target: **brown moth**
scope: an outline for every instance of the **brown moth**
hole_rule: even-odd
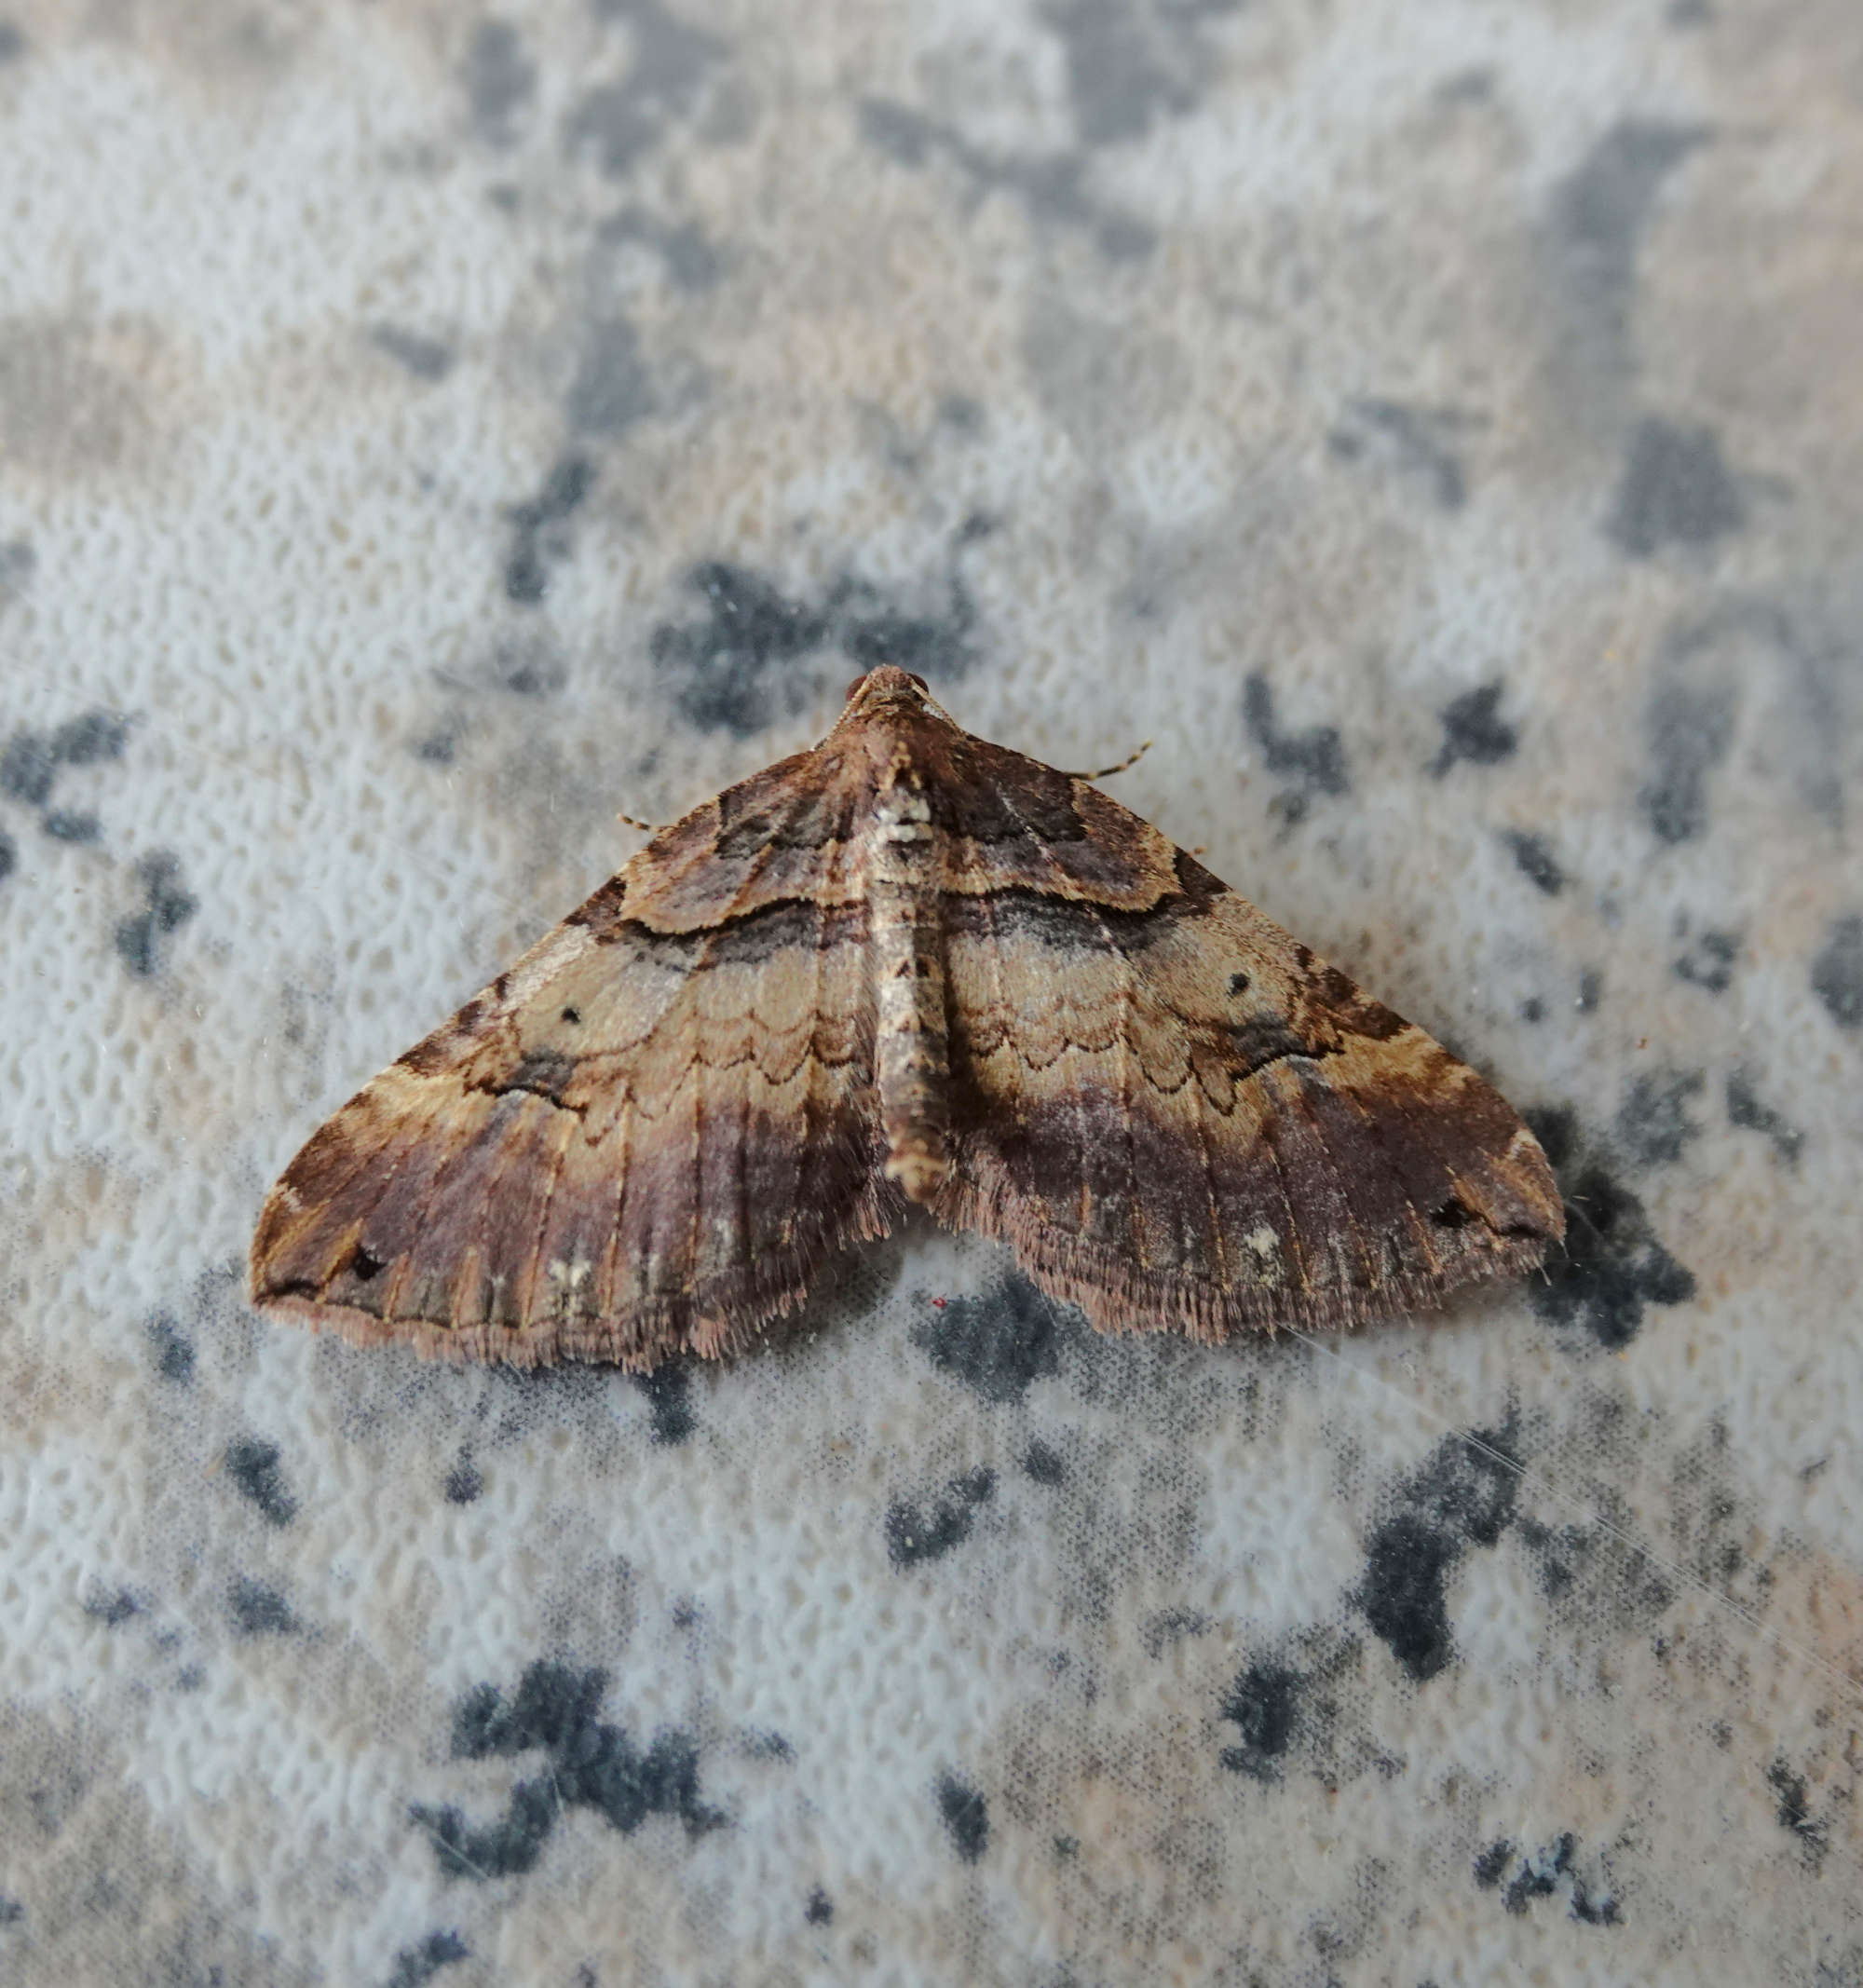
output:
[[[723,792],[661,833],[515,965],[346,1104],[300,1151],[266,1200],[251,1252],[253,1301],[368,1343],[406,1340],[423,1354],[533,1365],[577,1357],[645,1370],[677,1354],[736,1355],[799,1304],[823,1265],[851,1239],[883,1237],[914,1201],[945,1225],[1003,1239],[1033,1280],[1106,1331],[1173,1328],[1213,1342],[1252,1327],[1344,1328],[1436,1301],[1471,1281],[1531,1270],[1564,1232],[1563,1208],[1541,1147],[1497,1092],[1093,784],[962,731],[904,670],[881,666],[859,680],[827,739]]]

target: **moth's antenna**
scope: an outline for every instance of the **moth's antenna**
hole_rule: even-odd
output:
[[[1108,778],[1130,769],[1149,750],[1153,742],[1148,739],[1124,759],[1114,765],[1094,771],[1068,771],[1064,777],[1092,782]]]

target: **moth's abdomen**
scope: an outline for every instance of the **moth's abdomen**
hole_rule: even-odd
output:
[[[945,980],[936,885],[937,838],[924,794],[908,768],[896,763],[893,780],[879,797],[871,847],[869,876],[870,933],[877,997],[876,1079],[888,1152],[884,1172],[913,1201],[932,1200],[948,1172],[946,1143],[949,1087]]]

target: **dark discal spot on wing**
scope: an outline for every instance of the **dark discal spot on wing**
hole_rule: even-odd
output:
[[[496,1095],[517,1091],[534,1094],[557,1106],[576,1110],[565,1103],[565,1094],[579,1067],[579,1059],[554,1049],[541,1048],[524,1052],[507,1074],[498,1080],[484,1082],[476,1087]]]

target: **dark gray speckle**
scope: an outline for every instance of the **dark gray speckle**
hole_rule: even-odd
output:
[[[197,900],[182,886],[179,860],[170,851],[153,851],[143,857],[136,867],[145,898],[144,909],[118,923],[114,936],[117,953],[130,971],[140,977],[151,977],[160,966],[160,941],[192,919],[198,909]]]
[[[0,21],[0,64],[20,60],[25,53],[27,47],[26,39],[21,31],[11,22]]]
[[[825,1926],[833,1922],[835,1909],[831,1899],[823,1888],[818,1886],[809,1892],[805,1908],[805,1921],[811,1926]]]
[[[961,1861],[973,1864],[980,1860],[987,1845],[989,1831],[987,1803],[984,1795],[948,1773],[939,1777],[935,1792],[940,1813]]]
[[[1341,736],[1335,726],[1319,725],[1299,732],[1285,731],[1278,722],[1274,692],[1264,676],[1257,673],[1246,678],[1244,688],[1244,718],[1249,733],[1262,751],[1268,770],[1290,778],[1299,793],[1338,796],[1347,792],[1350,784]]]
[[[686,1367],[667,1364],[648,1373],[632,1376],[634,1386],[647,1398],[650,1409],[650,1440],[659,1446],[676,1446],[688,1440],[698,1426],[689,1399],[690,1374]]]
[[[1687,950],[1673,960],[1671,969],[1677,977],[1711,994],[1724,993],[1731,985],[1741,942],[1739,933],[1707,928],[1694,938]]]
[[[1219,1717],[1237,1725],[1240,1744],[1223,1749],[1219,1758],[1224,1768],[1267,1782],[1277,1777],[1281,1760],[1294,1737],[1302,1681],[1297,1672],[1281,1664],[1258,1660],[1240,1672],[1222,1704]]]
[[[1087,154],[1072,151],[1044,156],[993,156],[971,144],[959,132],[904,105],[886,100],[866,100],[861,106],[861,128],[864,140],[903,167],[920,170],[940,154],[950,160],[980,192],[1000,191],[1020,199],[1037,219],[1084,229],[1108,260],[1133,260],[1149,254],[1156,242],[1153,229],[1136,217],[1102,207],[1087,191]]]
[[[1639,1074],[1631,1081],[1617,1116],[1617,1134],[1626,1152],[1635,1164],[1650,1166],[1675,1163],[1700,1134],[1701,1127],[1687,1116],[1686,1103],[1704,1090],[1706,1079],[1703,1071],[1666,1069]]]
[[[1694,838],[1706,829],[1708,811],[1707,777],[1723,760],[1732,742],[1735,712],[1734,694],[1730,688],[1696,688],[1672,682],[1658,686],[1646,711],[1645,730],[1653,773],[1639,798],[1651,828],[1661,840],[1676,845]]]
[[[1048,1486],[1059,1485],[1065,1478],[1065,1461],[1059,1452],[1038,1439],[1030,1443],[1023,1457],[1023,1469],[1033,1481]]]
[[[442,1929],[429,1933],[418,1945],[401,1950],[397,1954],[394,1968],[386,1980],[385,1988],[423,1988],[442,1968],[469,1958],[471,1950],[456,1930]]]
[[[445,378],[456,361],[452,347],[442,341],[389,325],[374,327],[370,335],[375,346],[396,361],[416,378],[428,383],[436,383]]]
[[[487,1825],[469,1824],[459,1808],[412,1805],[409,1816],[430,1835],[438,1866],[444,1875],[483,1882],[532,1870],[566,1807],[591,1806],[622,1834],[630,1834],[656,1813],[677,1818],[692,1839],[726,1824],[728,1818],[700,1800],[698,1744],[686,1731],[664,1730],[644,1752],[625,1728],[599,1718],[607,1673],[545,1660],[528,1665],[511,1696],[489,1682],[476,1687],[456,1703],[452,1722],[452,1753],[456,1759],[484,1760],[544,1750],[549,1771],[512,1785],[504,1813]]]
[[[1196,107],[1214,72],[1197,30],[1203,16],[1233,11],[1238,0],[1154,9],[1125,0],[1066,0],[1042,8],[1042,19],[1063,43],[1077,133],[1087,147],[1122,143],[1144,136],[1158,117],[1182,116]]]
[[[595,483],[596,471],[592,462],[575,453],[559,459],[547,475],[537,497],[512,507],[513,543],[506,564],[506,596],[516,605],[533,606],[542,601],[547,592],[550,565],[568,556],[570,549],[567,522],[578,511]]]
[[[516,29],[508,22],[488,20],[478,27],[469,52],[464,77],[474,127],[486,143],[503,148],[516,142],[518,118],[534,96],[537,73]]]
[[[1670,543],[1703,547],[1746,524],[1746,507],[1724,462],[1718,438],[1707,427],[1676,425],[1653,416],[1641,420],[1634,429],[1624,474],[1606,530],[1616,544],[1630,557],[1648,558]]]
[[[228,1592],[229,1615],[237,1634],[243,1636],[293,1633],[299,1627],[284,1597],[278,1590],[242,1575],[232,1583]]]
[[[911,1340],[940,1371],[961,1382],[985,1400],[999,1403],[1022,1402],[1032,1382],[1059,1373],[1061,1346],[1078,1330],[1078,1314],[1055,1302],[1020,1273],[1011,1273],[994,1288],[981,1296],[954,1299],[912,1326]]]
[[[640,243],[654,250],[660,256],[668,279],[679,290],[697,293],[714,287],[722,272],[725,260],[694,223],[670,224],[660,220],[640,207],[630,207],[606,219],[599,230],[600,240],[607,244]]]
[[[61,766],[81,767],[121,758],[130,728],[127,716],[102,709],[88,712],[59,726],[52,734],[49,746],[53,756]]]
[[[86,1615],[108,1627],[116,1627],[142,1613],[142,1605],[129,1588],[119,1588],[97,1592],[86,1600],[82,1606]]]
[[[296,1502],[290,1494],[283,1480],[279,1445],[268,1441],[248,1438],[229,1443],[223,1457],[228,1477],[271,1525],[281,1528],[289,1525],[296,1515]]]
[[[580,360],[569,393],[566,411],[571,426],[583,434],[610,439],[620,435],[656,411],[656,397],[647,367],[641,356],[637,333],[627,320],[618,317],[594,320],[586,329]]]
[[[1638,1333],[1649,1304],[1670,1306],[1689,1301],[1695,1295],[1695,1277],[1654,1236],[1639,1199],[1620,1185],[1602,1165],[1584,1163],[1574,1115],[1564,1109],[1529,1110],[1524,1115],[1557,1175],[1567,1211],[1567,1237],[1548,1253],[1543,1275],[1529,1283],[1530,1299],[1538,1315],[1554,1327],[1581,1324],[1601,1348],[1616,1351]]]
[[[99,816],[91,811],[51,808],[41,817],[41,827],[47,835],[59,841],[75,845],[93,844],[102,838],[102,824]]]
[[[1848,916],[1836,919],[1829,928],[1826,945],[1811,964],[1811,986],[1831,1017],[1843,1028],[1855,1029],[1863,1025],[1863,917]]]
[[[891,1505],[884,1524],[889,1558],[894,1568],[908,1569],[941,1558],[969,1538],[974,1527],[974,1509],[993,1498],[996,1486],[995,1473],[984,1465],[950,1481],[947,1496],[938,1499],[928,1511],[902,1500]]]
[[[1520,831],[1505,831],[1501,837],[1511,852],[1517,867],[1538,890],[1550,896],[1558,895],[1566,881],[1565,875],[1545,837],[1538,834]]]
[[[631,32],[632,66],[622,81],[589,89],[570,116],[567,137],[572,149],[591,148],[604,175],[620,179],[661,142],[671,126],[695,109],[709,71],[726,53],[721,44],[673,17],[657,0],[597,0],[596,12],[604,20],[627,22]]]
[[[1444,734],[1443,742],[1429,769],[1438,780],[1461,760],[1478,765],[1494,765],[1510,757],[1517,748],[1518,733],[1515,727],[1499,716],[1498,706],[1505,687],[1499,680],[1471,690],[1451,701],[1439,714]]]
[[[1621,380],[1635,367],[1629,327],[1639,249],[1665,183],[1684,159],[1709,137],[1705,128],[1631,118],[1609,128],[1555,194],[1550,243],[1560,273],[1577,307],[1578,348],[1571,356],[1581,374]]]
[[[1399,470],[1423,481],[1439,509],[1448,512],[1462,510],[1467,501],[1467,480],[1461,457],[1453,443],[1469,423],[1468,418],[1451,410],[1421,408],[1389,400],[1371,398],[1353,401],[1350,412],[1362,426],[1383,439]],[[1334,454],[1351,461],[1364,454],[1364,441],[1352,428],[1340,428],[1329,440]]]
[[[179,1385],[186,1385],[193,1381],[196,1358],[194,1346],[182,1333],[171,1317],[160,1313],[149,1321],[144,1328],[154,1355],[156,1373],[162,1379]]]
[[[462,1505],[475,1502],[483,1493],[484,1486],[483,1477],[468,1455],[462,1454],[444,1478],[442,1489],[444,1498],[450,1505]]]
[[[30,731],[17,732],[0,753],[0,794],[29,806],[42,806],[49,797],[56,776],[57,763],[48,740]]]
[[[1738,1069],[1728,1076],[1725,1090],[1725,1103],[1729,1122],[1737,1128],[1756,1131],[1770,1140],[1776,1155],[1788,1167],[1796,1167],[1805,1137],[1781,1112],[1761,1100],[1749,1072]]]

